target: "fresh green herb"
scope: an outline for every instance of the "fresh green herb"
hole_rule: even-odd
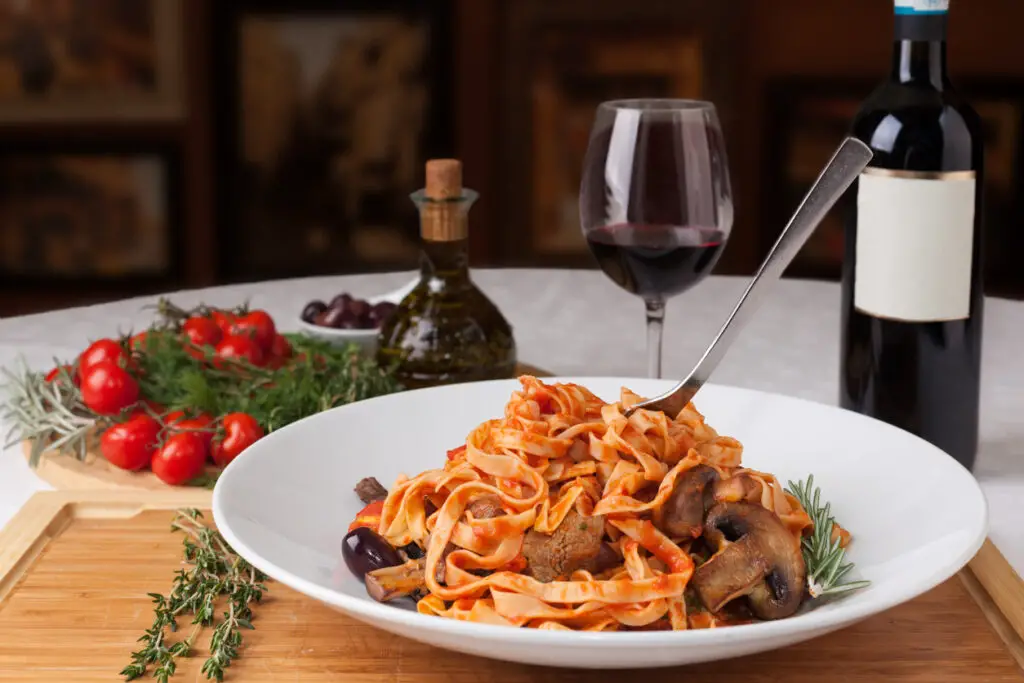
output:
[[[70,372],[55,358],[55,365],[60,369],[54,381],[47,382],[43,373],[31,371],[23,359],[19,359],[18,368],[2,368],[6,398],[0,412],[0,417],[11,425],[6,439],[5,448],[24,440],[31,440],[32,446],[29,462],[32,467],[36,466],[44,450],[49,448],[84,460],[88,452],[90,432],[100,417],[83,404],[81,395],[72,378],[73,368]]]
[[[788,482],[787,491],[796,498],[810,517],[814,527],[812,534],[802,540],[802,550],[807,570],[808,591],[812,598],[836,595],[869,586],[870,581],[857,581],[840,583],[853,567],[853,563],[845,562],[845,549],[841,547],[839,538],[832,539],[835,520],[831,512],[830,503],[821,504],[821,490],[813,485],[813,474],[804,482]]]
[[[166,597],[157,593],[150,593],[154,606],[154,623],[139,640],[144,645],[131,655],[132,662],[120,672],[127,682],[142,677],[152,665],[154,678],[164,683],[176,672],[176,658],[189,656],[198,634],[203,627],[213,626],[216,619],[216,605],[226,599],[226,607],[221,620],[215,627],[210,642],[210,654],[201,670],[207,679],[223,681],[226,668],[237,658],[242,641],[241,629],[252,629],[252,604],[260,602],[265,591],[265,576],[234,553],[219,533],[203,524],[198,509],[178,510],[171,529],[187,534],[183,540],[185,562],[191,567],[177,571],[170,595]],[[192,614],[193,629],[185,639],[171,643],[168,634],[178,630],[177,619]]]
[[[148,331],[137,357],[140,395],[170,410],[182,409],[199,410],[215,416],[236,412],[247,412],[269,432],[313,414],[337,406],[397,391],[401,389],[390,372],[379,367],[374,360],[361,356],[354,345],[344,348],[298,334],[286,334],[296,356],[286,366],[274,369],[255,366],[243,360],[220,359],[215,367],[211,349],[207,351],[208,357],[202,360],[193,357],[173,331]]]

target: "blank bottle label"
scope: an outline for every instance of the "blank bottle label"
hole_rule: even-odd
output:
[[[854,305],[861,312],[877,317],[913,322],[921,322],[965,319],[970,315],[970,300],[976,181],[975,172],[928,173],[869,168],[859,178]]]

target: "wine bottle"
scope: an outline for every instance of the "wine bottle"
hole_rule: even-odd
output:
[[[427,161],[425,187],[410,196],[420,212],[421,240],[420,281],[398,305],[379,333],[378,360],[385,367],[395,366],[397,378],[407,389],[480,380],[514,377],[516,365],[516,348],[511,327],[500,311],[471,280],[468,259],[468,211],[478,197],[477,193],[462,186],[461,162],[452,158]]]
[[[983,143],[979,116],[954,90],[948,77],[946,35],[949,0],[895,0],[895,37],[891,76],[865,102],[852,124],[852,133],[872,148],[875,158],[848,192],[842,286],[840,405],[893,424],[936,445],[971,470],[977,451],[983,313],[982,228]]]

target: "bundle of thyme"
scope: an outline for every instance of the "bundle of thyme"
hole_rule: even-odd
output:
[[[807,480],[795,483],[790,481],[786,490],[797,499],[809,516],[813,524],[813,532],[802,540],[802,550],[807,570],[808,594],[813,598],[838,595],[868,586],[870,581],[856,581],[840,583],[853,567],[853,563],[845,562],[845,550],[841,545],[841,540],[837,537],[833,539],[834,517],[831,513],[831,503],[826,503],[822,506],[820,489],[814,486],[813,474]]]
[[[171,530],[183,532],[184,560],[190,567],[177,571],[169,596],[150,592],[154,607],[154,622],[139,640],[144,645],[131,655],[132,662],[120,672],[127,682],[141,677],[153,666],[153,677],[162,683],[166,683],[176,670],[178,657],[189,657],[200,631],[215,624],[218,604],[225,603],[220,622],[215,625],[210,641],[210,653],[201,670],[207,679],[223,681],[226,670],[237,657],[242,643],[242,629],[252,629],[252,604],[260,602],[266,589],[266,577],[233,552],[221,535],[201,522],[202,514],[196,509],[178,510]],[[172,642],[169,635],[178,630],[178,619],[191,615],[193,628],[185,639]]]

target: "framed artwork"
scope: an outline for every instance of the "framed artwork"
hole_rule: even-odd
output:
[[[171,282],[178,272],[179,239],[175,209],[180,202],[177,196],[177,162],[170,150],[101,150],[93,147],[39,148],[6,145],[0,157],[0,281],[10,285],[122,282]]]
[[[224,58],[229,70],[220,79],[230,98],[220,125],[222,177],[233,180],[222,209],[226,225],[240,236],[226,252],[226,271],[245,276],[279,276],[337,272],[349,269],[371,270],[414,265],[418,254],[418,215],[408,196],[423,185],[423,165],[429,154],[451,155],[446,128],[444,8],[440,2],[370,2],[339,5],[282,1],[224,4],[220,18],[230,52]]]
[[[556,264],[590,263],[586,243],[580,231],[578,204],[580,176],[596,108],[604,100],[634,97],[712,99],[724,118],[728,113],[730,91],[727,49],[729,24],[720,3],[651,1],[635,6],[603,0],[552,3],[541,0],[524,0],[510,4],[507,28],[503,103],[508,112],[519,112],[501,121],[503,190],[502,232],[507,236],[502,261],[545,261]]]
[[[767,146],[762,191],[762,225],[782,227],[845,135],[861,104],[878,83],[864,80],[850,81],[799,79],[772,84],[768,93],[768,114],[764,136]],[[1024,155],[1024,82],[964,80],[959,89],[982,118],[985,150],[984,196],[984,224],[986,247],[986,285],[990,293],[1024,294],[1024,274],[1017,270],[1011,255],[1024,252],[1024,208],[1021,166]],[[844,232],[839,206],[833,209],[796,258],[789,272],[797,276],[838,279],[842,265]],[[777,236],[777,231],[762,232],[762,253],[766,253]]]
[[[183,116],[181,26],[182,0],[0,0],[0,123],[11,123],[174,120]]]

